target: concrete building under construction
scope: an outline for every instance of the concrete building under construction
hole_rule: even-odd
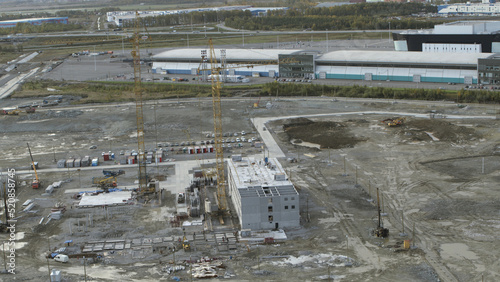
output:
[[[236,212],[239,218],[239,222],[242,229],[250,229],[255,230],[268,229],[291,228],[300,226],[299,211],[299,194],[287,176],[280,163],[274,158],[264,158],[260,159],[252,158],[243,158],[240,156],[233,156],[228,163],[228,189]]]

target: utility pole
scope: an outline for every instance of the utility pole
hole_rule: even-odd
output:
[[[83,256],[84,264],[84,276],[85,282],[87,282],[86,266],[86,258],[87,257]]]
[[[7,271],[6,266],[6,262],[5,247],[4,249],[5,242],[3,242],[2,245],[3,254],[4,262],[4,270]]]
[[[328,32],[328,28],[326,31],[326,52],[329,52],[329,47]]]
[[[46,258],[47,262],[49,277],[49,281],[51,281],[51,275],[50,266],[48,258]]]

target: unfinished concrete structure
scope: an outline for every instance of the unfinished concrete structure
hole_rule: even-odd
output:
[[[253,158],[243,158],[236,154],[228,163],[228,189],[237,214],[238,214],[240,225],[242,229],[254,229],[252,230],[298,227],[300,223],[299,218],[299,194],[288,178],[280,163],[274,158],[257,159]]]

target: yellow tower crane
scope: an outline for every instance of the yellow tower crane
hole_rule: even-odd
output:
[[[220,74],[221,67],[217,67],[217,61],[213,44],[212,39],[209,40],[210,52],[210,57],[212,81],[212,96],[213,104],[214,126],[214,141],[216,157],[217,192],[217,198],[219,211],[223,213],[227,211],[227,206],[224,167],[224,161],[222,143],[222,139],[223,135],[222,131],[221,106],[221,100],[220,91],[221,87]]]
[[[136,117],[137,129],[138,151],[138,158],[137,160],[139,168],[139,172],[138,176],[139,182],[139,190],[140,194],[149,193],[146,165],[145,151],[144,130],[143,111],[141,78],[140,57],[139,40],[140,42],[140,19],[139,14],[137,11],[134,28],[134,33],[132,38],[133,46],[133,50],[131,54],[133,58],[134,74],[134,91],[136,103]]]

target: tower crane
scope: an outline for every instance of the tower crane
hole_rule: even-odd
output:
[[[33,179],[32,184],[32,188],[34,189],[39,189],[41,184],[37,174],[36,168],[32,155],[29,145],[29,143],[27,143],[28,148],[32,163],[32,166],[35,173],[35,179]]]
[[[217,192],[217,198],[219,210],[222,214],[227,211],[226,188],[225,186],[224,163],[222,143],[222,139],[223,135],[222,130],[221,97],[220,95],[221,83],[219,74],[222,67],[218,67],[212,40],[212,39],[209,40],[210,52],[210,57],[212,81],[212,98],[213,104],[214,126],[214,141],[216,157]]]
[[[131,54],[133,58],[134,74],[134,90],[136,105],[137,141],[138,139],[138,153],[137,160],[139,168],[139,172],[138,176],[139,182],[139,192],[143,194],[151,192],[148,186],[145,152],[144,131],[143,111],[141,78],[140,57],[139,40],[140,42],[140,19],[139,14],[136,10],[136,17],[134,27],[134,33],[132,38],[133,48]]]
[[[221,50],[220,67],[218,64],[212,39],[209,39],[209,44],[210,52],[209,57],[212,88],[213,113],[214,119],[214,148],[216,155],[217,194],[218,207],[221,214],[227,212],[226,186],[224,171],[224,162],[222,142],[223,133],[222,132],[222,127],[221,98],[220,94],[221,86],[221,78],[225,81],[225,73],[227,68],[243,68],[241,67],[251,68],[255,65],[261,65],[276,64],[272,61],[255,62],[251,64],[238,64],[234,66],[228,67],[225,61],[225,50]],[[203,65],[207,57],[204,57],[204,53],[202,53],[202,63]],[[293,59],[291,60],[283,60],[283,62],[297,62]],[[208,69],[198,69],[198,73],[205,71]]]

